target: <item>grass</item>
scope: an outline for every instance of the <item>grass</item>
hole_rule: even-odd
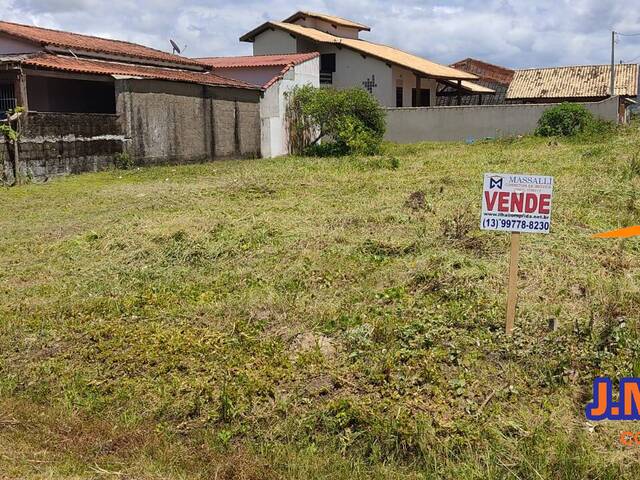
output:
[[[640,241],[593,241],[592,233],[640,223],[639,127],[635,125],[606,138],[571,140],[515,139],[464,144],[389,145],[380,157],[335,159],[287,158],[151,168],[82,175],[0,191],[0,478],[121,478],[237,479],[302,478],[599,479],[635,478],[639,467],[637,450],[619,446],[620,430],[640,430],[639,425],[588,424],[583,414],[595,375],[639,376]],[[482,175],[489,171],[554,175],[556,180],[552,234],[523,237],[517,329],[513,339],[503,336],[508,235],[478,230]]]

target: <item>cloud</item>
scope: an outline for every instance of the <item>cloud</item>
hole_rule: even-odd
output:
[[[610,54],[610,30],[640,33],[640,11],[635,0],[452,0],[410,0],[399,2],[384,0],[309,0],[297,9],[327,12],[371,25],[372,31],[364,34],[363,38],[392,45],[442,63],[450,63],[469,56],[508,66],[519,67],[595,63],[608,63]],[[246,0],[213,3],[208,0],[139,0],[135,2],[122,0],[0,0],[4,19],[19,22],[138,42],[168,51],[170,38],[187,47],[185,54],[193,56],[251,54],[251,45],[237,41],[241,35],[269,19],[280,20],[290,15],[297,8],[283,0],[262,1]],[[640,56],[640,37],[621,37],[617,47],[618,59],[630,59]]]

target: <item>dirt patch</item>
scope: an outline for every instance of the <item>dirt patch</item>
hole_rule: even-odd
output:
[[[316,334],[312,332],[304,332],[295,337],[291,345],[291,352],[293,357],[296,357],[301,354],[312,351],[317,349],[325,358],[332,359],[336,356],[338,349],[333,340],[328,337],[321,334]]]
[[[405,207],[410,209],[414,211],[418,211],[426,209],[426,197],[424,191],[417,191],[410,194],[408,198],[405,202]]]

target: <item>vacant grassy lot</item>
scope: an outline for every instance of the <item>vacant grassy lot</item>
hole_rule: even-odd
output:
[[[298,158],[227,162],[82,175],[0,191],[0,478],[216,478],[220,479],[321,478],[509,478],[600,479],[637,478],[639,450],[619,446],[620,430],[640,430],[640,425],[588,424],[583,414],[595,375],[640,376],[640,241],[592,240],[592,233],[640,222],[640,133],[636,125],[605,139],[551,141],[531,138],[475,144],[428,144],[388,147],[384,156],[370,158],[320,159]],[[518,327],[513,339],[503,336],[508,235],[478,231],[482,174],[488,171],[555,175],[556,181],[552,234],[523,236]]]

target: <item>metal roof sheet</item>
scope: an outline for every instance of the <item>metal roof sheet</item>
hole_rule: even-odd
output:
[[[611,65],[585,65],[583,66],[574,66],[517,70],[507,92],[506,99],[561,98],[605,97],[610,94]],[[616,78],[614,95],[634,97],[638,95],[638,64],[620,64],[615,67]]]

